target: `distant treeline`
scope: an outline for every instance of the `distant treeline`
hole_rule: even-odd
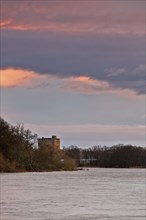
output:
[[[0,172],[10,172],[33,171],[42,171],[65,170],[74,170],[75,168],[75,162],[67,156],[65,155],[63,151],[57,152],[58,153],[53,153],[50,149],[46,147],[42,147],[41,149],[37,148],[37,134],[32,134],[32,132],[28,129],[24,129],[24,128],[23,124],[18,124],[15,126],[13,126],[6,122],[4,119],[0,118]]]
[[[146,167],[146,148],[139,147],[130,145],[118,145],[110,147],[95,146],[91,148],[86,149],[82,149],[76,146],[65,147],[61,150],[57,152],[52,151],[51,149],[45,146],[40,148],[37,147],[37,134],[33,134],[29,129],[24,129],[23,124],[17,124],[15,127],[6,122],[4,119],[0,118],[0,172],[8,172],[35,171],[37,172],[42,171],[65,170],[75,170],[76,166],[83,166],[106,167],[128,168],[131,167]]]
[[[94,146],[94,147],[86,149],[81,149],[76,146],[71,146],[67,148],[63,147],[66,154],[77,162],[78,166],[92,166],[96,167],[115,168],[130,168],[134,167],[141,168],[146,168],[146,148],[129,145],[123,145],[119,144],[111,147]]]

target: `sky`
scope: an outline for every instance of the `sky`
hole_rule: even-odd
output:
[[[1,0],[1,76],[1,115],[5,120],[14,125],[18,123],[23,123],[26,129],[30,129],[33,133],[37,133],[39,137],[48,137],[55,135],[61,138],[61,146],[66,146],[74,145],[85,148],[97,145],[110,146],[117,144],[130,144],[145,147],[145,123],[146,117],[145,104],[146,82],[145,43],[145,19],[146,15],[145,6],[145,0],[115,0],[80,1],[60,0],[56,1],[48,0],[18,0]]]

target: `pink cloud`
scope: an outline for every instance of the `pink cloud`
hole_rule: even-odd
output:
[[[63,81],[60,84],[60,88],[66,91],[75,92],[85,94],[97,95],[98,94],[115,94],[119,96],[122,96],[126,98],[134,98],[138,97],[134,91],[129,89],[125,89],[117,88],[113,86],[109,82],[101,80],[97,80],[87,76],[80,76],[76,77],[69,77],[61,80]]]
[[[42,88],[46,87],[50,87],[65,91],[66,92],[70,92],[84,94],[96,95],[99,94],[115,94],[119,96],[123,96],[127,98],[140,98],[140,96],[137,96],[135,92],[133,90],[127,89],[116,88],[112,86],[109,82],[101,80],[97,80],[90,77],[86,75],[73,77],[74,76],[65,77],[57,76],[50,73],[51,74],[40,74],[34,71],[17,68],[9,68],[5,69],[1,69],[1,87],[13,88],[18,87],[33,88],[42,87]]]
[[[8,68],[6,69],[1,69],[1,81],[0,83],[1,87],[6,87],[10,88],[15,87],[22,87],[26,86],[24,87],[29,86],[29,87],[33,86],[33,87],[41,85],[41,83],[47,82],[46,81],[46,79],[49,83],[50,78],[51,78],[52,79],[53,77],[46,75],[41,75],[35,72],[30,70],[26,70],[17,68]]]
[[[69,91],[73,91],[73,90],[77,92],[84,93],[92,94],[95,93],[104,91],[104,92],[109,90],[110,86],[111,87],[109,83],[105,81],[97,80],[90,78],[92,77],[84,76],[80,76],[76,77],[70,77],[65,79],[62,88]]]
[[[22,1],[18,3],[18,1],[13,1],[12,3],[8,2],[2,2],[2,27],[9,29],[24,30],[43,30],[61,32],[76,34],[81,34],[85,33],[90,34],[102,34],[109,35],[113,34],[128,35],[145,35],[145,19],[144,2],[137,3],[129,2],[121,2],[111,1],[107,3],[99,1],[93,2],[85,2],[84,5],[79,2],[74,3],[73,1],[67,2],[55,2],[43,1],[45,2],[37,1],[39,2]]]

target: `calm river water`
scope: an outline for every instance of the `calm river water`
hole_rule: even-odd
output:
[[[145,177],[146,169],[112,169],[94,168],[92,169],[72,172],[28,173],[19,173],[1,174],[1,211],[0,218],[2,220],[43,220],[146,220],[145,203],[145,184],[146,182]]]

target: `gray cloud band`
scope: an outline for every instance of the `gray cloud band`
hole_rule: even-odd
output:
[[[36,34],[32,31],[28,32],[3,30],[1,36],[1,68],[13,67],[17,68],[30,69],[42,74],[46,73],[59,75],[60,77],[77,76],[86,75],[98,80],[103,80],[108,82],[115,87],[122,88],[127,88],[133,90],[138,94],[145,94],[145,64],[144,37],[130,38],[113,36],[109,37],[85,36],[75,36],[42,32]]]

